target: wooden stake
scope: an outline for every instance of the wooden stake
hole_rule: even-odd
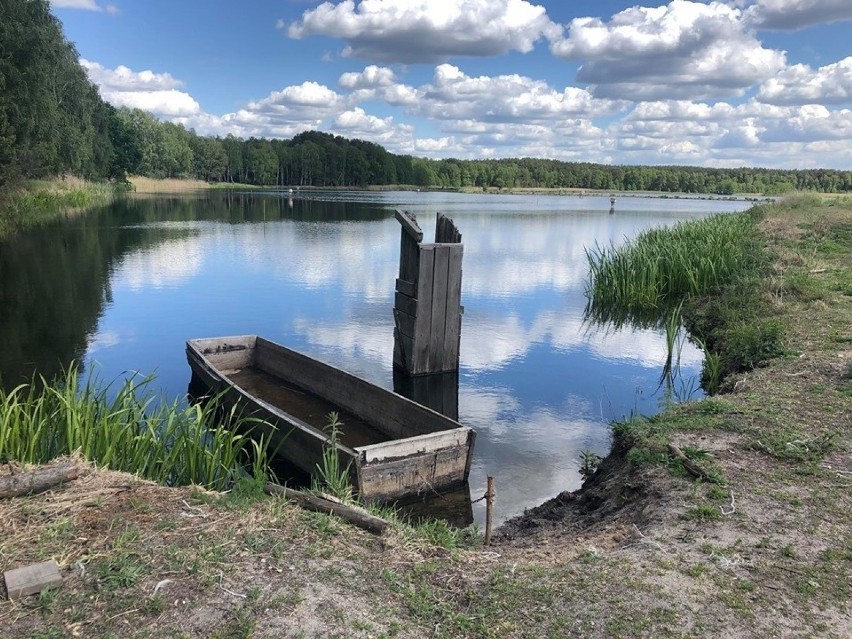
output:
[[[494,478],[491,476],[487,476],[487,490],[485,495],[486,499],[486,517],[485,546],[491,546],[493,504],[495,495],[494,490]]]

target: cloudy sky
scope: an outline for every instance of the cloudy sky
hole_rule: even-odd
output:
[[[352,0],[320,2],[305,0],[52,0],[53,9],[80,53],[81,62],[106,99],[116,105],[138,107],[206,134],[288,138],[309,128],[374,141],[394,152],[427,157],[491,158],[525,156],[610,163],[852,168],[852,0],[752,0],[647,2],[636,7],[626,0]]]

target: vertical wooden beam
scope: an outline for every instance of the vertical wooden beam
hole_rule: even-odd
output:
[[[443,370],[445,330],[445,325],[447,317],[447,290],[450,249],[445,245],[435,245],[434,252],[434,261],[430,334],[427,364],[428,368],[427,372],[439,372]]]
[[[421,251],[418,287],[418,300],[413,339],[414,343],[414,349],[411,368],[409,372],[416,375],[431,372],[429,368],[429,351],[431,343],[431,334],[432,330],[434,274],[435,254],[434,245],[420,246]]]
[[[452,219],[439,212],[437,216],[435,240],[436,243],[461,243],[461,235]]]
[[[439,213],[436,223],[436,244],[421,245],[423,234],[413,214],[396,210],[395,215],[401,226],[399,277],[396,282],[394,365],[403,367],[410,376],[458,370],[461,320],[461,270],[463,251],[461,236],[452,219]]]
[[[441,365],[441,370],[458,370],[460,350],[461,314],[461,289],[463,248],[463,244],[455,244],[447,247],[448,251],[448,268],[446,298],[446,313],[444,331],[443,359]]]

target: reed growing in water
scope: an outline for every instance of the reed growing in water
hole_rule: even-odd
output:
[[[711,395],[718,392],[723,379],[732,373],[753,368],[782,353],[783,326],[761,293],[761,280],[770,263],[770,256],[763,248],[763,239],[757,224],[766,209],[758,206],[743,213],[715,215],[701,220],[682,222],[674,226],[651,229],[618,247],[595,247],[587,252],[591,277],[587,285],[586,317],[595,322],[620,326],[626,324],[665,330],[668,354],[660,380],[670,382],[677,367],[676,357],[680,347],[680,330],[683,325],[705,354],[702,384]]]
[[[22,231],[49,223],[64,214],[82,210],[97,205],[106,204],[119,194],[126,192],[126,183],[94,183],[74,178],[67,178],[63,180],[37,181],[30,182],[26,189],[0,199],[0,238]]]
[[[63,377],[50,383],[42,378],[7,391],[0,388],[0,461],[16,460],[27,463],[44,463],[58,456],[79,452],[86,459],[108,468],[130,472],[167,485],[197,484],[216,490],[227,490],[249,470],[257,478],[266,478],[268,474],[268,454],[265,440],[250,438],[251,428],[256,420],[240,417],[235,410],[225,411],[215,399],[203,404],[184,405],[177,400],[170,404],[155,401],[157,397],[146,391],[152,377],[124,380],[111,398],[108,386],[102,387],[92,380],[81,386],[78,368],[71,366]]]
[[[587,316],[598,321],[663,326],[670,312],[687,297],[707,294],[765,263],[756,226],[757,216],[751,212],[717,215],[702,220],[682,222],[674,226],[647,230],[622,246],[595,247],[586,251],[590,269],[590,279],[587,285]]]

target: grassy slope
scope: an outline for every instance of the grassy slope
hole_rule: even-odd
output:
[[[697,462],[723,479],[722,485],[696,482],[677,465],[625,460],[628,446],[621,444],[579,495],[563,495],[527,519],[525,535],[504,539],[491,550],[455,548],[456,538],[439,529],[417,531],[399,525],[381,540],[324,516],[306,513],[276,499],[223,498],[191,489],[166,489],[110,472],[91,473],[62,492],[0,502],[0,570],[55,556],[64,568],[64,588],[16,603],[0,602],[0,625],[9,637],[113,636],[118,637],[683,637],[842,637],[850,635],[852,584],[852,200],[835,200],[831,207],[807,200],[775,208],[762,224],[769,248],[777,254],[775,273],[765,281],[765,293],[786,319],[788,356],[738,379],[733,393],[675,408],[632,432],[631,445],[671,440],[685,450],[701,450]]]

